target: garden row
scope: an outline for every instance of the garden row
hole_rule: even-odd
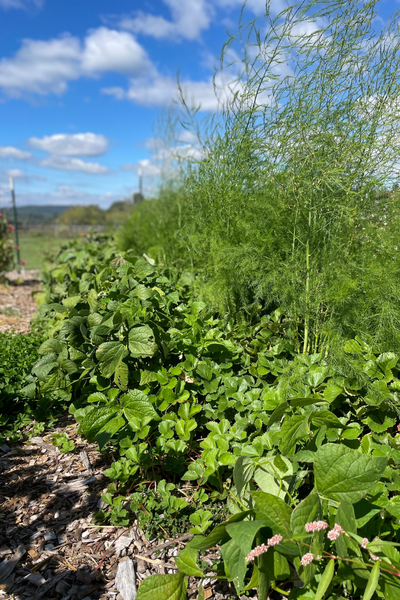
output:
[[[118,252],[114,245],[99,236],[75,242],[61,252],[56,263],[48,271],[36,324],[48,336],[38,351],[40,356],[22,391],[28,403],[67,404],[87,439],[118,458],[106,473],[111,482],[103,500],[110,507],[96,515],[97,520],[126,525],[135,517],[151,535],[157,528],[189,530],[196,535],[177,558],[180,575],[151,577],[142,584],[139,597],[185,598],[186,576],[204,577],[204,563],[198,562],[199,552],[221,544],[222,562],[214,566],[216,575],[234,582],[238,593],[257,587],[260,600],[278,586],[292,599],[299,598],[397,598],[400,591],[400,555],[398,549],[400,437],[397,429],[400,382],[397,356],[393,353],[382,353],[362,339],[347,341],[345,348],[351,369],[333,367],[320,355],[297,354],[292,322],[280,312],[254,315],[254,322],[219,318],[195,297],[196,282],[192,274],[154,265],[153,259]],[[297,577],[305,584],[301,589],[292,586]]]

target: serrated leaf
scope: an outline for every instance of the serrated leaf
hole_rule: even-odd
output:
[[[147,324],[142,326],[136,327],[130,330],[128,338],[129,342],[129,349],[132,356],[136,358],[139,357],[153,356],[155,349],[154,335],[152,330]]]
[[[137,390],[131,390],[126,394],[121,397],[121,403],[124,408],[124,411],[128,419],[133,416],[137,418],[150,417],[153,419],[158,419],[160,418],[154,407],[146,394],[141,391],[136,389]]]
[[[127,348],[122,343],[114,341],[115,342],[105,342],[99,346],[96,352],[96,356],[100,363],[101,372],[103,376],[109,378],[114,375],[119,364],[128,354]]]
[[[179,573],[178,574],[166,575],[152,575],[143,580],[138,590],[136,600],[186,600],[187,583],[187,579],[183,574]]]
[[[378,482],[386,467],[387,461],[386,457],[373,457],[362,454],[343,445],[335,444],[325,444],[316,452],[314,465],[315,483],[318,490],[321,494],[336,501],[345,500],[351,503],[357,503]]]

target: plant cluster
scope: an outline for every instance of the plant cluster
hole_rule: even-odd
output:
[[[13,442],[23,436],[21,431],[24,426],[28,425],[34,420],[51,423],[51,410],[58,410],[48,395],[41,396],[37,401],[27,399],[25,387],[32,380],[31,371],[39,357],[38,349],[43,341],[43,336],[37,333],[33,333],[25,335],[16,335],[8,333],[0,333],[0,354],[1,358],[0,371],[0,441],[8,440]]]
[[[37,317],[46,325],[49,337],[39,348],[40,359],[33,367],[34,378],[23,390],[33,399],[50,393],[69,403],[81,433],[104,450],[112,450],[115,460],[106,473],[111,482],[103,500],[109,508],[98,513],[97,519],[127,525],[135,514],[148,532],[167,527],[168,532],[185,528],[200,537],[229,511],[233,515],[227,524],[217,526],[218,535],[209,546],[187,547],[190,554],[220,543],[225,574],[218,565],[215,574],[233,581],[238,591],[262,585],[258,591],[278,585],[290,590],[295,569],[304,585],[300,593],[317,591],[328,560],[330,577],[325,589],[335,594],[344,586],[353,599],[362,596],[370,578],[369,550],[390,566],[380,565],[376,588],[388,598],[399,560],[393,545],[398,543],[400,460],[399,409],[400,373],[396,353],[380,353],[373,343],[359,337],[346,343],[347,368],[332,365],[320,354],[297,354],[294,322],[278,310],[269,315],[237,315],[235,320],[221,319],[195,298],[191,274],[158,266],[148,257],[137,258],[130,253],[120,254],[102,238],[82,239],[61,253],[47,276],[46,299]],[[308,506],[302,525],[322,521],[335,531],[335,522],[342,527],[346,550],[332,550],[330,538],[319,538],[320,532],[299,530],[292,522]],[[247,555],[255,556],[258,573],[264,560],[268,562],[262,584],[248,570]],[[246,545],[231,535],[231,523],[238,522],[245,532]],[[278,535],[284,539],[265,554],[253,548],[269,548]],[[183,576],[199,574],[185,569],[178,563]],[[365,537],[372,546],[361,547]]]

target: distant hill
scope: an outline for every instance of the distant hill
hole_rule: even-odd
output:
[[[69,206],[43,205],[34,205],[30,206],[18,206],[18,223],[49,223],[62,215],[67,209],[72,208]],[[6,215],[9,221],[13,223],[13,214],[12,207],[0,208],[0,212]]]

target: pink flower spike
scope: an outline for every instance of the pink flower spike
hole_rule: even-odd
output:
[[[320,521],[315,521],[308,523],[305,524],[305,529],[307,533],[310,533],[316,531],[320,531],[328,528],[330,526],[326,522],[319,520]]]
[[[301,563],[304,567],[308,565],[312,562],[314,558],[314,554],[310,553],[306,553],[301,559]]]
[[[338,524],[335,524],[333,529],[328,532],[327,536],[329,540],[333,541],[337,539],[340,535],[345,533],[345,532],[342,527]]]
[[[251,551],[247,556],[245,559],[248,562],[254,560],[254,558],[259,556],[264,553],[268,551],[268,547],[264,544],[263,544],[259,546],[258,546]]]
[[[364,549],[366,549],[366,546],[369,542],[368,538],[363,538],[361,546]]]
[[[274,535],[272,538],[268,539],[267,544],[269,547],[274,546],[280,543],[283,539],[283,538],[281,535],[277,534],[278,535]]]
[[[380,560],[382,559],[377,556],[371,553],[371,555],[370,555],[372,560],[377,561],[382,561]]]

